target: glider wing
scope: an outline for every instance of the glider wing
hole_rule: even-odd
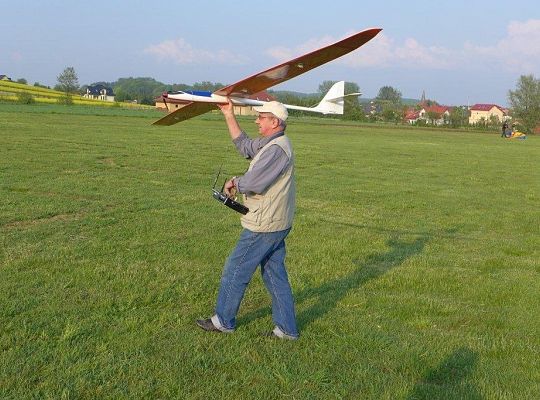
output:
[[[216,109],[216,105],[212,103],[195,102],[191,102],[180,108],[168,114],[164,117],[154,122],[153,125],[162,125],[167,126],[172,125],[205,113],[213,109]]]
[[[358,48],[366,43],[378,34],[383,29],[377,28],[372,28],[355,34],[335,43],[276,66],[218,90],[214,93],[219,95],[226,96],[246,97],[250,95],[261,91],[288,80],[326,63],[342,56]]]

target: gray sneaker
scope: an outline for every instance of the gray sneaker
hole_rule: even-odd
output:
[[[196,322],[197,326],[198,326],[204,330],[206,331],[219,332],[221,333],[222,331],[216,327],[214,325],[211,319],[209,317],[208,319],[198,320]]]
[[[285,333],[278,327],[276,326],[273,331],[268,331],[263,333],[263,336],[271,338],[275,338],[285,340],[298,340],[298,336],[292,336]]]

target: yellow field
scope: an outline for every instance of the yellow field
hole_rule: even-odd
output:
[[[43,103],[52,104],[57,103],[59,99],[66,95],[65,93],[55,90],[2,80],[0,83],[0,99],[6,101],[17,101],[18,99],[17,95],[20,93],[27,93],[31,95],[36,103]],[[114,102],[99,100],[84,98],[77,94],[73,96],[73,103],[81,105],[95,105],[108,107],[113,106],[118,106],[119,102]],[[122,106],[140,108],[144,108],[153,107],[143,105],[126,103],[122,103]]]

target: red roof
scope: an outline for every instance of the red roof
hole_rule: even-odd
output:
[[[265,90],[258,92],[249,96],[249,99],[251,99],[263,101],[275,101],[276,99],[275,97],[271,95]]]
[[[431,105],[433,106],[427,106],[423,107],[426,112],[433,112],[441,115],[447,111],[449,111],[449,107],[445,106],[435,105]]]
[[[469,109],[472,111],[490,111],[493,107],[497,108],[503,112],[504,114],[504,112],[503,108],[497,105],[493,104],[475,104]]]
[[[407,111],[405,117],[406,120],[417,120],[420,116],[420,111],[414,110],[415,109],[411,109]]]

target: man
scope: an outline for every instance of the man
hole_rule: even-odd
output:
[[[508,122],[506,121],[505,120],[502,126],[502,132],[501,137],[507,137],[508,126]]]
[[[285,136],[286,122],[288,115],[287,109],[280,102],[272,101],[254,109],[259,113],[255,122],[258,126],[260,137],[251,140],[241,129],[233,112],[233,104],[229,100],[229,104],[219,106],[225,118],[230,135],[238,151],[251,162],[248,171],[242,176],[232,178],[225,183],[224,193],[233,197],[237,191],[243,194],[245,206],[249,208],[249,212],[240,218],[243,229],[236,246],[225,263],[216,305],[215,313],[211,318],[197,321],[197,325],[204,330],[229,333],[234,331],[237,313],[246,289],[253,274],[260,264],[264,283],[272,298],[272,314],[275,327],[268,335],[283,339],[296,340],[299,335],[296,324],[293,296],[284,262],[286,252],[285,247],[285,239],[291,229],[295,208],[294,158],[289,138]]]

